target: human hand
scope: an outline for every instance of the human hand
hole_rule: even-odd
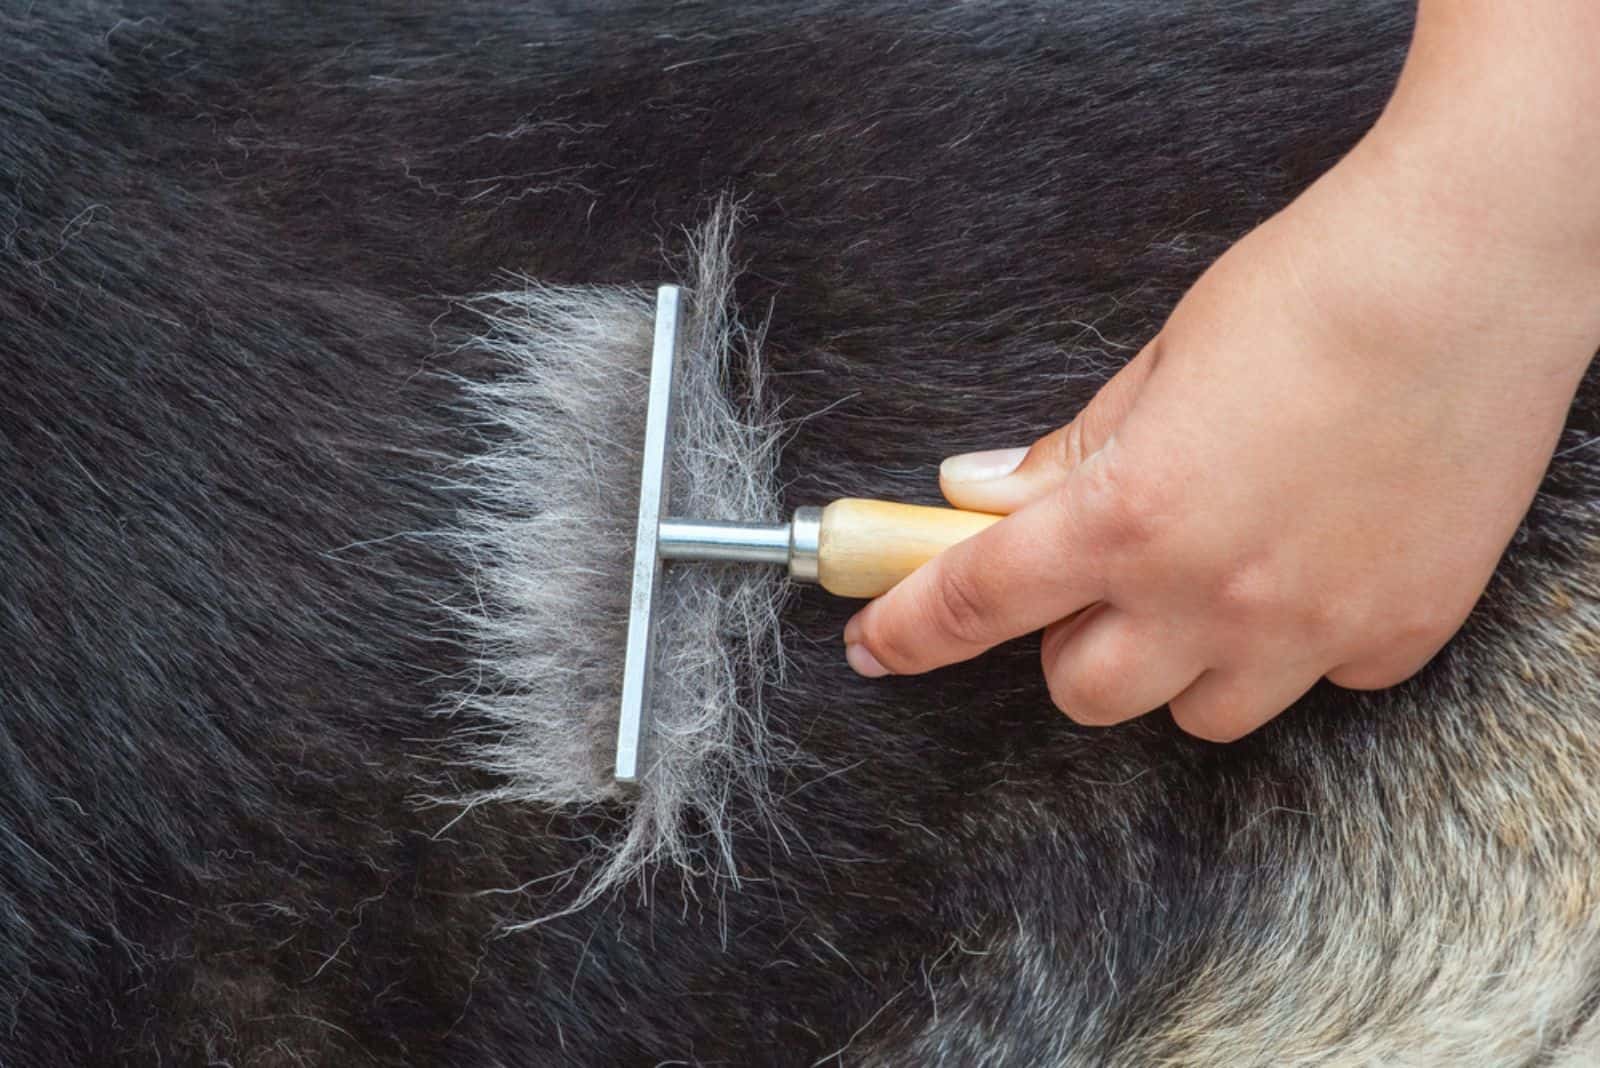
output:
[[[1167,705],[1182,728],[1207,740],[1235,739],[1276,715],[1323,677],[1351,688],[1397,684],[1420,669],[1466,620],[1546,470],[1582,371],[1600,343],[1600,289],[1584,243],[1514,213],[1484,224],[1468,170],[1429,156],[1410,133],[1385,124],[1292,205],[1234,246],[1190,289],[1157,337],[1069,424],[1026,449],[952,458],[940,470],[943,493],[957,507],[1008,514],[1008,518],[941,555],[856,615],[845,630],[848,660],[862,675],[911,674],[969,658],[1000,642],[1044,627],[1042,662],[1054,703],[1082,724],[1113,724]],[[1505,197],[1505,175],[1483,175]]]

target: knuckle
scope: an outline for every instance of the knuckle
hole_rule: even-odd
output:
[[[1120,705],[1120,676],[1109,665],[1095,664],[1084,670],[1070,670],[1060,667],[1047,674],[1047,684],[1052,701],[1058,709],[1075,722],[1088,726],[1106,726],[1114,724],[1126,718]]]
[[[1152,373],[1163,360],[1172,343],[1164,326],[1149,342],[1136,358],[1144,358],[1146,365],[1146,374]]]
[[[1170,505],[1167,493],[1156,479],[1129,473],[1115,448],[1108,448],[1080,469],[1079,492],[1083,494],[1082,505],[1095,527],[1099,542],[1112,548],[1127,551],[1144,547],[1158,539],[1166,528]]]
[[[1460,611],[1436,598],[1420,596],[1408,599],[1409,603],[1400,611],[1398,623],[1391,638],[1393,643],[1414,649],[1434,651],[1450,639],[1464,621],[1469,612]]]
[[[1403,682],[1419,671],[1451,639],[1470,613],[1470,606],[1460,608],[1423,590],[1411,595],[1397,593],[1374,597],[1369,607],[1349,625],[1344,648],[1357,654],[1348,666],[1329,678],[1339,685],[1357,689],[1379,689]]]
[[[1318,588],[1316,584],[1298,581],[1294,573],[1267,556],[1225,570],[1213,593],[1213,611],[1218,622],[1237,631],[1247,631],[1255,637],[1321,646],[1340,643],[1352,629],[1350,607],[1334,592]]]
[[[1327,592],[1309,591],[1294,597],[1288,607],[1291,618],[1297,631],[1320,644],[1340,641],[1351,627],[1350,610]]]
[[[881,664],[893,674],[910,674],[921,669],[916,648],[906,627],[900,626],[889,627],[876,620],[866,626],[862,635],[863,642]]]
[[[1081,465],[1091,451],[1086,444],[1086,426],[1088,415],[1087,411],[1067,425],[1057,448],[1056,460],[1065,469],[1072,469]]]
[[[1422,666],[1399,668],[1384,664],[1355,663],[1328,674],[1328,680],[1341,688],[1360,691],[1384,689],[1399,684]]]
[[[1229,568],[1220,580],[1214,594],[1215,611],[1225,621],[1236,624],[1284,623],[1289,618],[1299,615],[1302,607],[1309,608],[1311,599],[1304,605],[1297,605],[1275,567],[1268,561],[1254,561]]]
[[[1190,735],[1204,741],[1219,743],[1232,742],[1248,732],[1242,728],[1240,718],[1234,709],[1211,702],[1202,702],[1178,698],[1169,703],[1169,707],[1174,721],[1179,728]]]
[[[991,615],[989,597],[971,570],[957,567],[941,567],[928,602],[929,622],[936,632],[965,645],[983,644],[986,627]]]
[[[1079,417],[1060,430],[1046,435],[1032,445],[1024,459],[1023,466],[1042,469],[1072,469],[1081,459],[1082,426]]]
[[[1073,680],[1052,676],[1046,680],[1052,702],[1059,711],[1078,724],[1086,726],[1108,726],[1115,722],[1115,718],[1103,708],[1096,705]]]
[[[1328,681],[1343,688],[1355,690],[1379,690],[1405,683],[1424,669],[1443,646],[1446,639],[1431,638],[1427,640],[1389,643],[1371,651],[1369,655],[1354,660],[1327,674]]]

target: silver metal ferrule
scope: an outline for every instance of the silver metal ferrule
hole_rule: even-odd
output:
[[[820,538],[823,509],[816,507],[801,507],[796,510],[789,528],[788,553],[789,575],[796,580],[811,583],[819,582],[820,550]]]

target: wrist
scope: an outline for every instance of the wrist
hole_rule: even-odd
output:
[[[1589,161],[1587,152],[1574,151],[1565,140],[1536,131],[1517,131],[1465,122],[1417,121],[1408,118],[1381,119],[1351,154],[1350,167],[1363,170],[1388,193],[1393,209],[1407,213],[1416,225],[1457,241],[1460,253],[1505,260],[1509,269],[1533,271],[1536,279],[1560,286],[1567,282],[1591,286],[1600,282],[1600,187],[1594,179],[1600,172],[1600,155]]]
[[[1600,346],[1600,265],[1571,232],[1531,217],[1486,175],[1468,177],[1438,165],[1423,148],[1390,128],[1363,143],[1273,222],[1293,260],[1293,272],[1322,322],[1333,322],[1353,338],[1353,348],[1373,354],[1386,376],[1403,373],[1389,358],[1396,353],[1433,353],[1458,375],[1468,373],[1469,353],[1488,361],[1471,372],[1485,378],[1544,377],[1576,387],[1577,378]],[[1437,372],[1418,365],[1416,372],[1429,377]]]
[[[1323,199],[1341,201],[1333,213],[1343,225],[1380,239],[1397,259],[1393,283],[1414,291],[1417,282],[1453,312],[1495,318],[1506,328],[1571,338],[1575,360],[1587,361],[1600,343],[1600,187],[1593,183],[1600,161],[1575,168],[1538,131],[1513,133],[1464,120],[1413,119],[1413,113],[1388,113],[1327,178]]]
[[[1506,259],[1513,270],[1531,272],[1542,285],[1591,287],[1600,282],[1600,116],[1600,66],[1592,58],[1600,48],[1600,7],[1589,0],[1541,0],[1536,4],[1507,4],[1497,0],[1421,0],[1415,37],[1397,88],[1380,118],[1352,156],[1401,196],[1404,209],[1425,214],[1441,235],[1453,233],[1476,254]]]

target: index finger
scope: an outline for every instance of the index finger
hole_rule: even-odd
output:
[[[851,665],[864,674],[916,674],[973,657],[1002,642],[1036,630],[1100,600],[1103,594],[1086,523],[1073,505],[1075,480],[1070,480],[1058,490],[1037,499],[978,534],[945,550],[858,613],[846,626],[844,636]]]

